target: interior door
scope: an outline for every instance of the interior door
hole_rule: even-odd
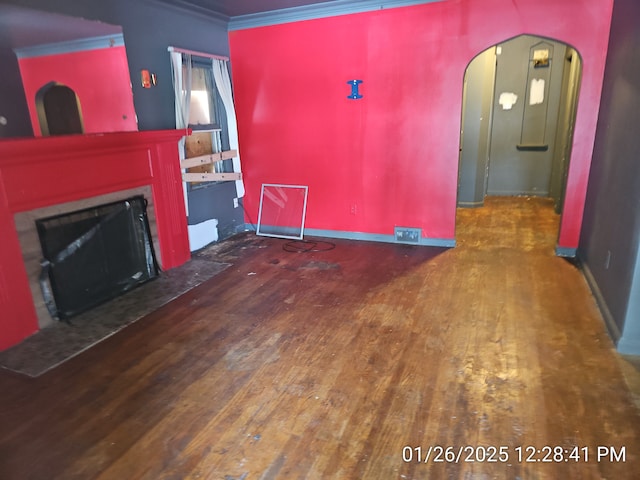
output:
[[[565,45],[536,37],[524,35],[499,45],[496,49],[496,75],[493,108],[493,117],[487,186],[487,194],[508,196],[521,195],[549,196],[559,103],[562,87],[562,76]]]

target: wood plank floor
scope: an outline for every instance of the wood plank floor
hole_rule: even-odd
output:
[[[298,253],[285,252],[283,240],[244,235],[217,245],[208,253],[234,265],[218,276],[72,360],[35,380],[0,371],[0,479],[529,479],[637,479],[640,471],[640,416],[623,376],[619,361],[583,276],[571,262],[554,256],[558,219],[545,199],[488,199],[486,207],[458,212],[457,247],[452,250],[338,240],[331,251]],[[525,461],[543,459],[546,447],[559,447],[549,462]],[[455,447],[437,461],[440,451],[434,446]],[[613,447],[598,461],[598,447]]]

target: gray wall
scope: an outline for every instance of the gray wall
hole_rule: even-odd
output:
[[[601,106],[578,256],[584,265],[587,276],[608,322],[614,341],[619,339],[618,348],[622,352],[640,354],[639,280],[638,246],[640,239],[640,136],[637,129],[640,124],[640,25],[637,21],[640,16],[640,3],[635,0],[616,0],[613,11],[612,28]]]
[[[582,61],[578,53],[572,47],[567,47],[562,84],[562,96],[560,102],[560,106],[553,159],[553,168],[550,181],[550,196],[555,200],[555,210],[558,214],[562,213],[570,157],[573,140],[573,136],[581,72],[581,65]]]
[[[487,183],[487,195],[513,196],[520,195],[549,196],[549,186],[553,165],[559,107],[562,90],[565,44],[528,35],[522,35],[500,44],[501,53],[497,55],[495,91],[494,97],[490,144],[490,156]],[[544,101],[540,104],[529,105],[530,82],[534,79],[544,79],[545,85]],[[532,51],[538,48],[549,49],[553,56],[548,68],[535,68],[531,59]],[[499,102],[501,94],[506,92],[516,93],[518,98],[512,108],[504,109]]]
[[[631,285],[629,302],[627,312],[627,319],[624,326],[624,332],[618,344],[618,348],[621,352],[631,354],[640,355],[640,264],[640,248],[636,260],[636,266],[633,280]]]
[[[577,54],[573,63],[565,62],[565,50],[574,51],[563,44],[524,34],[501,44],[501,54],[496,57],[495,46],[480,54],[470,62],[465,74],[458,190],[458,207],[483,206],[485,193],[491,195],[547,195],[554,198],[559,212],[566,178],[566,166],[570,153],[576,91],[570,87],[577,85],[580,73],[580,60]],[[529,60],[530,48],[542,42],[553,49],[552,68],[533,69]],[[532,78],[545,78],[546,92],[544,104],[531,107],[527,104],[528,82]],[[504,112],[496,97],[503,91],[518,93],[518,100],[512,109]],[[520,143],[546,144],[547,151],[528,151],[515,148]],[[522,138],[525,130],[530,133],[528,141]]]
[[[28,109],[17,60],[17,58],[10,48],[3,48],[3,45],[8,44],[4,32],[0,31],[0,65],[2,65],[2,72],[0,75],[0,116],[4,116],[7,121],[5,125],[0,122],[0,138],[19,137],[28,137],[33,135]]]
[[[140,130],[175,129],[174,93],[172,85],[168,46],[173,46],[222,55],[229,55],[227,22],[146,0],[55,0],[4,0],[5,3],[99,21],[122,26],[132,81],[134,101]],[[210,185],[198,191],[190,201],[190,224],[213,218],[217,218],[220,237],[225,238],[244,225],[242,208],[233,208],[235,193],[233,182]],[[150,89],[141,88],[138,74],[143,68],[157,74],[158,85]],[[20,106],[20,98],[11,107],[18,111],[27,107],[25,103]],[[26,131],[24,124],[21,131],[31,132],[30,122]]]
[[[486,171],[489,155],[489,142],[495,73],[495,47],[491,47],[474,58],[470,63],[465,73],[462,123],[462,135],[459,172],[458,195],[458,206],[464,207],[481,206],[484,202]]]

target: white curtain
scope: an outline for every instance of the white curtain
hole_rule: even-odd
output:
[[[233,172],[241,172],[241,168],[239,146],[237,124],[231,83],[226,61],[213,58],[212,61],[213,74],[216,86],[218,90],[226,110],[229,144],[230,150],[238,150],[238,155],[233,158]],[[245,193],[244,185],[242,180],[237,180],[236,185],[237,197],[242,198]]]
[[[191,90],[191,55],[174,51],[170,52],[173,79],[173,83],[175,96],[176,128],[181,129],[187,128],[189,117]],[[186,60],[184,63],[183,58]]]
[[[184,129],[188,127],[190,105],[191,89],[191,55],[174,51],[170,51],[171,64],[173,76],[172,76],[175,98],[176,129]],[[180,160],[185,159],[185,136],[178,143]],[[189,215],[189,208],[186,182],[183,182],[183,191],[185,207],[187,216]],[[183,55],[187,61],[183,63]]]

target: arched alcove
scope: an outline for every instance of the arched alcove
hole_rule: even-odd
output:
[[[43,136],[56,135],[79,134],[84,133],[84,129],[80,101],[74,90],[67,86],[56,82],[50,82],[39,89],[36,95],[36,107],[41,131]]]

